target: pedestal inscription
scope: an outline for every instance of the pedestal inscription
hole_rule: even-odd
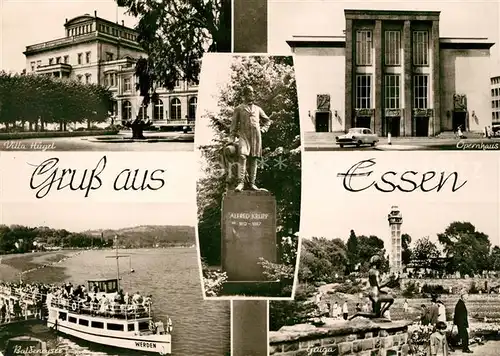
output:
[[[262,268],[258,263],[260,257],[272,262],[277,262],[276,231],[276,200],[269,192],[248,191],[236,192],[231,191],[223,198],[222,211],[222,268],[227,274],[229,282],[235,282],[266,281]]]

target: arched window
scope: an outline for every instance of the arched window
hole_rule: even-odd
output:
[[[122,119],[126,121],[131,120],[132,116],[132,106],[130,102],[128,101],[124,101],[122,105]]]
[[[192,120],[194,120],[196,117],[197,101],[197,97],[193,97],[189,99],[189,107],[188,118]]]
[[[170,108],[170,119],[173,120],[181,120],[181,104],[179,99],[177,98],[173,98],[171,99]]]
[[[147,111],[145,106],[143,105],[141,105],[140,109],[139,107],[139,111],[138,115],[139,119],[146,120],[147,118]]]
[[[162,100],[158,99],[158,100],[154,102],[154,107],[153,120],[164,120],[164,109]]]

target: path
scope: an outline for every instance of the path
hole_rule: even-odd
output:
[[[498,356],[500,352],[499,353],[500,345],[500,341],[488,341],[483,345],[471,345],[470,348],[473,352],[473,354],[465,353],[461,352],[461,350],[457,350],[449,354],[451,355],[449,356],[469,355],[488,356]]]

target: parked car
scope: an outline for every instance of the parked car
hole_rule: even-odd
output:
[[[368,144],[374,146],[379,140],[377,135],[373,133],[370,129],[366,128],[352,128],[344,135],[336,137],[336,142],[341,148],[345,145],[355,145],[359,148],[361,145]]]

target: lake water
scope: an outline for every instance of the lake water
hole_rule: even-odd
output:
[[[132,256],[119,259],[120,263],[121,288],[130,294],[139,291],[143,295],[152,294],[153,311],[156,318],[165,321],[169,316],[173,322],[172,345],[172,356],[207,355],[221,356],[229,355],[230,345],[230,306],[228,301],[203,301],[196,250],[192,248],[170,248],[168,249],[152,249],[120,250],[119,254]],[[65,268],[62,279],[78,284],[86,283],[87,279],[116,278],[116,259],[106,257],[114,255],[114,251],[95,250],[84,252],[57,265]],[[65,350],[65,354],[92,355],[135,355],[142,354],[126,350],[113,349],[68,338],[63,335],[56,337],[53,332],[48,332],[39,326],[34,326],[31,333],[23,333],[43,339],[48,342],[48,347],[56,347]],[[61,268],[45,268],[42,273],[36,273],[38,282],[52,282],[56,276],[50,275],[56,273],[61,274]],[[130,273],[130,266],[134,269],[136,273]],[[0,337],[4,340],[7,335],[3,333]],[[30,279],[28,274],[24,279]]]

